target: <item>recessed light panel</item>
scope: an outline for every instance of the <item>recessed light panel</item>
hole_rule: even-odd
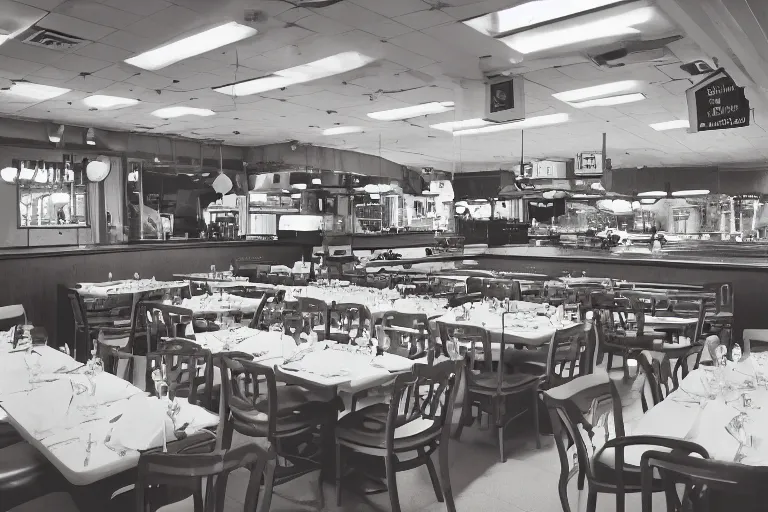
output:
[[[18,81],[20,82],[14,82],[8,90],[0,91],[0,95],[11,96],[20,100],[45,101],[59,96],[71,91],[71,89],[62,88],[28,82]]]
[[[83,99],[83,103],[90,108],[94,108],[102,110],[111,109],[117,109],[135,105],[139,103],[139,100],[135,99],[115,96],[103,95],[93,95]]]
[[[650,124],[650,127],[657,131],[663,131],[675,129],[682,129],[691,127],[688,120],[674,120],[665,122]]]
[[[421,116],[446,112],[450,111],[454,109],[454,102],[430,102],[426,103],[402,108],[376,112],[366,114],[371,118],[382,121],[390,121],[407,119]]]
[[[533,117],[524,120],[507,123],[500,123],[478,128],[455,131],[452,135],[459,136],[492,133],[510,130],[534,128],[564,123],[569,120],[569,115],[564,113],[555,114]]]
[[[125,62],[146,70],[158,70],[180,61],[250,37],[257,33],[256,29],[234,22],[230,22],[154,49],[125,60]]]
[[[172,107],[162,108],[152,112],[151,114],[157,117],[164,118],[164,119],[173,118],[189,115],[206,117],[216,114],[212,111],[213,110],[181,106],[176,106]]]

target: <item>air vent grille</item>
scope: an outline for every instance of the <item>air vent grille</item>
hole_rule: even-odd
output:
[[[53,50],[64,52],[68,52],[76,49],[90,42],[90,41],[77,37],[38,27],[32,27],[23,34],[20,38],[24,43]]]

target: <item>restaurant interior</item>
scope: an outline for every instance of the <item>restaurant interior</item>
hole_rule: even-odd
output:
[[[0,0],[0,512],[268,512],[432,512],[763,511],[768,493],[768,443],[761,438],[768,415],[768,317],[762,308],[768,271],[768,3],[757,0]]]

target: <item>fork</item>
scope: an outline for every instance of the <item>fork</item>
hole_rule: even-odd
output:
[[[126,455],[126,450],[124,449],[119,450],[112,446],[108,444],[111,440],[111,436],[114,429],[114,427],[109,430],[104,440],[104,446],[105,446],[112,451],[118,454],[120,458]]]

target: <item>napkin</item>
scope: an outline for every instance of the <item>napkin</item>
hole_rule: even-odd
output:
[[[739,447],[739,442],[727,432],[726,427],[728,423],[733,417],[738,415],[739,411],[720,400],[715,400],[706,403],[705,407],[700,412],[687,435],[686,439],[702,445],[713,459],[731,462]]]
[[[120,418],[114,425],[110,445],[136,450],[144,450],[162,446],[164,439],[171,441],[175,439],[173,422],[167,412],[168,408],[166,403],[154,397],[147,397],[142,394],[130,398]]]

